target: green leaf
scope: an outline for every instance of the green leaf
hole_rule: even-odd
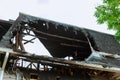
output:
[[[103,0],[103,4],[98,6],[97,8],[96,6],[96,10],[94,15],[97,19],[97,22],[100,24],[107,23],[108,27],[108,29],[112,29],[116,31],[116,35],[115,33],[116,39],[120,41],[120,0]]]

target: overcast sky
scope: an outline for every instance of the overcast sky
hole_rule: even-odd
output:
[[[107,30],[107,26],[105,25],[98,25],[96,21],[96,18],[94,17],[95,7],[102,3],[102,0],[1,0],[0,5],[0,19],[16,19],[18,17],[19,13],[20,12],[21,12],[35,16],[40,17],[57,21],[74,25],[82,27],[91,28],[89,29],[97,30],[101,32],[112,33],[112,32]]]
[[[113,31],[111,31],[107,30],[107,25],[105,24],[101,25],[97,24],[96,19],[94,16],[95,8],[97,6],[102,3],[102,0],[1,0],[0,3],[0,19],[6,19],[4,20],[12,19],[16,19],[18,17],[19,13],[20,12],[28,14],[35,16],[44,18],[60,22],[75,25],[81,27],[83,27],[95,30],[102,32],[104,32],[108,33],[113,34]]]

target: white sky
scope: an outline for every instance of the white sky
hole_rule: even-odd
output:
[[[107,31],[107,26],[106,24],[100,25],[97,24],[96,19],[94,16],[95,9],[95,5],[96,6],[102,3],[102,0],[1,0],[0,3],[0,19],[6,19],[4,20],[12,19],[16,19],[18,17],[19,13],[20,12],[21,12],[35,16],[44,18],[56,21],[65,23],[74,25],[91,29],[112,34],[115,32],[108,30]],[[34,48],[38,49],[37,47]]]

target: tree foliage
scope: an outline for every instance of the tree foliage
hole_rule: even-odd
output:
[[[95,15],[97,18],[97,22],[100,24],[107,23],[108,27],[108,29],[112,29],[116,31],[116,34],[115,35],[118,41],[119,40],[120,42],[120,0],[103,0],[103,4],[96,7]]]

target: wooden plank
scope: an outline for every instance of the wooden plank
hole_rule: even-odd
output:
[[[35,60],[44,60],[56,62],[60,63],[69,64],[71,66],[77,67],[80,68],[84,68],[96,70],[104,71],[111,72],[115,72],[120,73],[120,68],[115,68],[113,67],[109,68],[107,67],[105,68],[100,65],[86,63],[85,61],[78,61],[80,62],[76,61],[72,61],[59,58],[55,58],[51,57],[42,56],[30,54],[28,54],[30,53],[26,54],[19,52],[15,52],[11,49],[5,48],[1,48],[0,46],[0,53],[3,53],[7,51],[10,52],[10,55],[17,56],[19,56],[29,58]]]

